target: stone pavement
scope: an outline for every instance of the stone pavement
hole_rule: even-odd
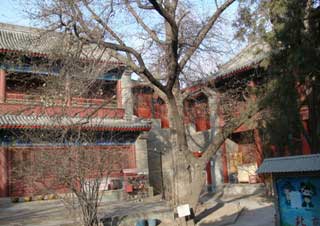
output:
[[[274,206],[272,201],[264,199],[265,198],[259,197],[252,197],[250,198],[242,199],[238,200],[241,206],[245,208],[240,215],[235,224],[232,225],[236,226],[270,226],[275,225],[275,211]]]
[[[221,203],[220,203],[215,206],[216,210],[215,210],[207,216],[206,216],[197,223],[198,226],[212,226],[210,225],[218,226],[227,225],[227,224],[235,222],[242,211],[244,209],[236,204],[230,203],[225,204]]]
[[[273,202],[261,196],[257,195],[242,196],[223,197],[212,200],[209,199],[207,202],[211,202],[213,207],[210,214],[208,214],[197,223],[197,226],[222,226],[226,225],[239,226],[270,226],[274,225],[274,216],[275,212]]]
[[[0,202],[0,225],[3,226],[79,226],[79,221],[74,220],[78,217],[74,212],[68,211],[62,201],[56,200],[48,200],[36,201],[21,203],[12,203],[8,200],[2,199]],[[137,218],[148,218],[147,212],[153,209],[154,217],[159,217],[165,216],[167,219],[166,213],[172,211],[167,207],[165,202],[157,200],[147,200],[139,203],[134,201],[128,202],[123,201],[121,202],[103,202],[100,208],[99,215],[104,216],[108,214],[123,215],[127,212],[134,211]]]
[[[272,201],[266,199],[260,196],[250,196],[216,197],[207,199],[203,206],[203,210],[199,216],[197,226],[221,226],[225,225],[244,226],[267,226],[274,225],[274,209]],[[11,203],[8,199],[7,203],[3,198],[0,202],[0,226],[75,226],[80,224],[74,221],[75,217],[67,210],[62,202],[58,200],[42,201],[36,201],[24,203]],[[161,219],[163,226],[173,226],[170,222],[170,210],[163,201],[155,200],[146,200],[140,203],[134,202],[115,202],[111,203],[103,202],[101,207],[100,216],[115,215],[121,216],[131,211],[134,216],[131,220],[133,221],[138,218],[152,218]],[[152,214],[148,216],[147,212],[151,210]],[[124,225],[135,225],[131,223]]]
[[[21,203],[12,203],[9,201],[5,202],[4,200],[1,200],[0,219],[0,225],[11,226],[29,226],[33,225],[42,226],[72,225],[71,223],[75,223],[71,216],[70,212],[66,211],[66,210],[62,202],[57,200],[50,200],[37,201]]]

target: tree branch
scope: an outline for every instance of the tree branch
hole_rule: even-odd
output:
[[[103,21],[100,16],[97,15],[93,9],[92,11],[92,8],[88,5],[87,1],[84,0],[82,1],[87,10],[92,14],[92,16],[104,29],[109,32],[111,36],[115,38],[119,43],[120,44],[125,46],[125,44],[123,40],[108,26],[108,24]]]
[[[76,17],[75,21],[79,22],[79,23],[84,30],[87,35],[90,39],[86,39],[83,37],[79,37],[78,35],[78,38],[83,39],[87,42],[92,44],[96,44],[113,50],[131,54],[135,57],[138,62],[139,66],[136,65],[130,57],[125,58],[119,54],[113,53],[112,53],[115,58],[120,59],[127,64],[132,70],[138,74],[145,76],[146,78],[163,92],[166,93],[167,91],[163,85],[153,76],[151,72],[147,69],[143,59],[142,58],[140,53],[139,53],[134,49],[125,45],[108,42],[107,42],[102,39],[98,39],[97,41],[96,37],[92,34],[92,32],[84,21],[83,16],[80,10],[77,5],[74,4],[70,6],[73,12],[73,13]]]
[[[153,40],[159,44],[163,44],[157,35],[157,33],[149,28],[144,22],[141,17],[137,14],[135,10],[133,9],[128,0],[125,0],[125,3],[129,11],[135,19],[136,20],[138,24],[140,24],[143,29],[147,32],[152,39]]]
[[[87,1],[83,0],[83,3],[87,9],[92,15],[95,20],[107,31],[108,31],[111,36],[115,38],[115,40],[117,40],[120,45],[126,46],[126,45],[122,39],[109,27],[107,23],[102,20],[100,16],[98,16],[90,6],[89,6]],[[127,54],[127,56],[130,60],[131,58],[130,54]]]
[[[178,38],[179,32],[177,24],[175,20],[175,14],[177,6],[178,1],[168,2],[164,7],[155,0],[148,0],[153,6],[156,11],[166,20],[164,24],[166,32],[166,43],[168,43],[168,47],[166,47],[166,53],[168,65],[168,77],[167,81],[166,88],[167,93],[172,93],[172,90],[179,76],[180,72],[178,61],[178,47],[179,43]]]
[[[161,6],[156,0],[149,0],[149,1],[153,6],[156,11],[169,23],[171,27],[174,32],[178,32],[178,28],[176,23],[174,19],[175,18],[171,16],[166,9]]]
[[[180,60],[179,65],[181,70],[183,69],[186,64],[198,48],[206,36],[217,20],[220,16],[235,0],[227,0],[225,3],[220,6],[210,18],[206,24],[202,27],[198,33],[197,38],[193,41],[192,45],[186,52],[183,58]]]
[[[141,9],[150,10],[154,9],[154,7],[149,5],[145,5],[141,3],[141,0],[136,0],[136,2],[139,8]]]
[[[212,156],[216,154],[220,147],[224,142],[230,134],[231,134],[238,128],[249,120],[250,120],[259,112],[263,109],[262,105],[261,105],[256,102],[257,103],[253,103],[249,106],[247,111],[242,114],[241,114],[239,118],[235,118],[228,123],[228,128],[223,128],[215,135],[214,140],[207,148],[203,155],[200,158],[200,164],[204,164],[209,161]],[[198,163],[199,165],[199,162],[195,162]]]

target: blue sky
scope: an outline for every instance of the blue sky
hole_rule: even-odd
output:
[[[1,7],[0,16],[0,22],[4,23],[8,23],[17,25],[28,26],[32,26],[36,25],[29,18],[28,20],[28,15],[24,12],[26,5],[33,0],[0,0],[0,9]],[[212,0],[191,0],[195,1],[195,5],[197,6],[199,13],[210,13],[213,5]],[[231,8],[225,13],[225,18],[234,18],[236,11],[236,4],[233,4]],[[232,36],[232,31],[229,27],[225,32],[227,36]],[[225,61],[231,56],[227,55],[219,59],[221,61]],[[236,52],[240,49],[236,47],[233,52]]]
[[[0,9],[1,7],[0,16],[0,22],[6,23],[10,23],[12,24],[29,26],[33,24],[23,12],[24,8],[24,4],[30,2],[27,0],[0,0]],[[210,0],[196,0],[197,4],[199,8],[198,10],[202,12],[209,11],[211,8],[212,1]],[[235,10],[235,5],[237,4],[233,4],[231,11],[231,14],[233,14]],[[209,6],[210,4],[210,7],[206,7]]]
[[[0,0],[0,9],[1,7],[0,16],[0,22],[7,23],[9,23],[19,25],[23,25],[27,26],[32,24],[31,23],[25,15],[23,15],[23,9],[20,3],[22,3],[22,0]],[[25,1],[27,0],[23,0]]]

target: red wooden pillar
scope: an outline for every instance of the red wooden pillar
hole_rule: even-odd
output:
[[[229,182],[228,169],[227,154],[226,148],[226,144],[224,143],[223,142],[222,149],[222,159],[223,175],[223,179],[224,183],[228,183]]]
[[[262,142],[259,131],[256,127],[253,132],[254,132],[254,136],[255,144],[257,148],[256,149],[256,158],[258,167],[262,164],[263,160],[263,147]],[[264,182],[264,177],[260,175],[258,175],[258,178],[260,178],[260,182]]]
[[[228,167],[228,161],[227,156],[226,143],[224,142],[221,147],[222,149],[222,155],[221,153],[222,161],[222,169],[223,179],[224,183],[228,183],[229,182]],[[218,109],[219,120],[219,124],[220,128],[224,128],[223,127],[225,123],[223,119],[223,118],[222,114],[221,114]]]
[[[184,110],[183,108],[184,114],[184,123],[186,124],[190,123],[190,114],[189,109],[190,111],[190,105],[189,101],[185,100],[183,102],[183,106]]]
[[[254,129],[254,136],[255,144],[257,148],[256,155],[257,164],[259,167],[262,163],[263,159],[263,154],[262,141],[260,136],[259,131],[258,129]]]
[[[8,155],[7,149],[3,147],[1,147],[0,150],[0,197],[6,197],[9,195],[8,192]]]
[[[212,185],[212,181],[211,166],[211,161],[209,161],[206,166],[207,181],[207,185]]]
[[[0,103],[4,103],[6,98],[6,72],[2,69],[0,69]]]
[[[122,108],[122,91],[121,80],[119,80],[117,81],[116,90],[117,102],[117,106],[118,108]]]
[[[274,157],[278,157],[277,154],[278,154],[277,151],[277,147],[274,145],[270,145],[270,147],[272,154],[271,152],[273,158]]]
[[[303,134],[301,134],[302,146],[302,151],[303,155],[307,155],[311,154],[311,150],[310,146],[308,142]],[[307,122],[306,120],[301,121],[303,122],[303,126],[306,132],[307,130],[308,132],[308,127]]]
[[[169,120],[168,117],[168,111],[166,103],[162,104],[161,103],[160,110],[160,114],[161,124],[161,128],[169,128],[170,126]]]

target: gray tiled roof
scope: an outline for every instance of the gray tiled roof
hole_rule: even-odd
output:
[[[42,30],[20,26],[0,23],[0,49],[4,50],[8,50],[20,52],[31,52],[35,54],[47,54],[53,51],[61,50],[62,46],[63,46],[62,41],[62,36],[56,33],[52,32],[46,32]]]
[[[320,171],[320,154],[314,154],[312,155],[308,155],[292,156],[288,157],[270,158],[264,159],[264,160],[262,164],[257,171],[257,173],[278,173],[297,172],[318,171]]]
[[[70,51],[78,51],[77,40],[70,36],[63,33],[41,29],[34,28],[3,23],[0,23],[0,51],[7,51],[29,53],[37,55],[41,55],[60,54],[66,53],[66,48]],[[108,63],[117,64],[120,62],[108,54],[111,50],[106,51],[97,47],[96,45],[82,45],[82,50],[80,58],[88,60],[100,59],[98,60],[103,61],[107,61]],[[70,43],[72,43],[72,47],[70,47]]]
[[[80,127],[85,129],[102,130],[148,130],[151,128],[151,124],[147,121],[136,121],[120,120],[110,119],[92,118],[68,117],[56,117],[42,116],[38,116],[30,115],[32,116],[18,115],[0,115],[0,128],[36,128],[55,128],[76,127]]]
[[[270,47],[265,43],[252,43],[242,50],[239,53],[226,63],[220,66],[218,72],[214,73],[210,79],[221,79],[225,78],[225,76],[231,75],[249,67],[254,67],[258,64],[263,60],[269,56],[270,52]]]

